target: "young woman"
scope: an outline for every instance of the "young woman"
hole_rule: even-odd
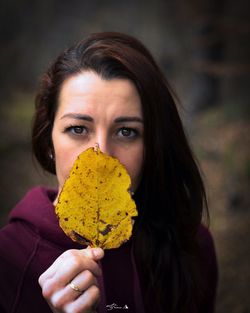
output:
[[[135,312],[197,313],[214,312],[214,308],[217,280],[217,266],[213,242],[210,232],[200,223],[206,202],[205,192],[201,177],[184,133],[172,94],[162,73],[149,52],[139,41],[128,35],[117,33],[96,33],[63,52],[44,75],[37,96],[32,138],[34,154],[44,169],[58,176],[58,190],[41,187],[33,188],[10,214],[10,222],[0,233],[1,246],[0,251],[0,304],[1,312],[23,313],[29,312],[58,313],[122,311]],[[86,248],[71,241],[60,228],[54,210],[58,195],[77,156],[82,152],[97,143],[102,151],[119,159],[131,176],[134,198],[139,213],[136,219],[131,239],[117,249],[103,251],[99,248]]]

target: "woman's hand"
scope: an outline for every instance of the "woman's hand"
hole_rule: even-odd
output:
[[[100,260],[104,255],[102,248],[86,248],[88,249],[76,250],[69,250],[60,255],[56,260],[39,278],[39,283],[42,289],[42,293],[54,313],[90,313],[94,312],[100,300],[100,292],[97,281],[97,276],[101,276],[101,270],[96,261]]]

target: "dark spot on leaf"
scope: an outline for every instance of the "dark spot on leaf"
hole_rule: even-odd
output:
[[[68,221],[68,218],[64,218],[65,221]]]
[[[80,243],[80,244],[87,245],[91,244],[92,243],[85,238],[73,230],[71,233],[73,236],[74,240]]]
[[[104,236],[108,234],[112,229],[112,225],[108,224],[103,231],[100,231],[100,233]]]

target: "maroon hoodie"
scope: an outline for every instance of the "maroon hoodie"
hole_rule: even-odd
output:
[[[60,254],[69,249],[83,249],[80,245],[71,241],[64,233],[58,225],[58,220],[54,211],[53,201],[56,195],[56,191],[41,187],[35,187],[17,205],[10,214],[10,223],[0,231],[0,313],[52,313],[42,295],[38,280],[39,276],[51,265]],[[108,311],[117,312],[131,312],[144,313],[143,300],[137,271],[131,247],[132,239],[117,249],[106,250],[104,258],[100,262],[103,274],[99,281],[101,292],[101,301],[98,313],[103,313]],[[210,233],[202,226],[199,232],[204,258],[205,276],[207,288],[207,295],[202,312],[213,313],[217,278],[217,266],[213,242]]]

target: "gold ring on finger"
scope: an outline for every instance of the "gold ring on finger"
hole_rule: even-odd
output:
[[[70,288],[77,292],[82,293],[84,292],[76,285],[72,282],[71,281],[69,285],[70,287]]]

